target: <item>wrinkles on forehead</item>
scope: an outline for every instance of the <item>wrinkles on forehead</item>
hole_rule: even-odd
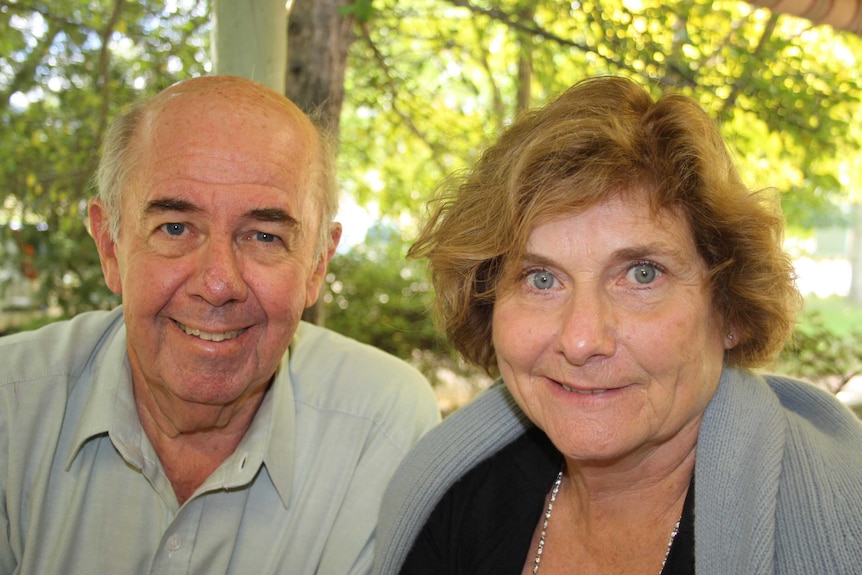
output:
[[[241,78],[217,76],[198,78],[182,82],[163,91],[147,105],[137,140],[139,150],[151,158],[169,155],[180,157],[190,150],[187,166],[193,171],[194,154],[204,148],[209,156],[225,161],[223,168],[209,168],[207,178],[217,182],[230,177],[238,165],[249,172],[249,176],[264,185],[278,185],[288,181],[307,190],[316,188],[309,180],[316,177],[322,160],[320,137],[314,125],[292,102],[266,87]],[[276,174],[275,181],[267,181],[266,175]],[[150,165],[150,171],[160,168]]]
[[[196,127],[208,119],[215,126],[221,123],[223,132],[244,130],[264,139],[280,133],[290,133],[290,148],[302,148],[305,167],[312,167],[321,160],[321,145],[318,131],[309,118],[292,102],[280,94],[264,86],[243,78],[227,76],[212,76],[186,80],[168,88],[151,100],[146,107],[141,142],[148,142],[153,136],[155,130],[170,124],[181,130],[184,125],[193,133]],[[239,146],[224,145],[224,153],[243,152]]]
[[[163,91],[147,104],[130,149],[136,155],[134,175],[129,182],[129,193],[124,193],[122,204],[137,211],[143,206],[133,207],[127,203],[133,196],[143,200],[165,197],[182,198],[186,189],[212,186],[213,192],[229,189],[234,184],[260,186],[261,190],[274,188],[287,193],[290,215],[312,230],[318,227],[299,214],[306,213],[314,220],[319,216],[320,205],[317,178],[320,170],[321,152],[319,136],[313,124],[292,102],[268,88],[244,79],[228,77],[205,77],[182,82]],[[302,203],[310,203],[310,213],[301,208]],[[135,190],[150,190],[139,195]]]

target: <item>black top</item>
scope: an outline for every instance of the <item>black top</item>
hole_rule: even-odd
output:
[[[534,532],[545,505],[545,499],[561,467],[562,457],[541,430],[533,428],[492,456],[471,469],[444,494],[419,534],[400,572],[409,575],[492,575],[520,575],[525,563]],[[685,501],[680,527],[661,575],[694,575],[694,488],[691,484]]]

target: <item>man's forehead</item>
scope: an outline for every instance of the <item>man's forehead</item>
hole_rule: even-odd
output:
[[[305,114],[292,102],[284,96],[265,86],[243,78],[227,76],[211,76],[191,79],[173,85],[155,97],[148,106],[151,117],[157,121],[160,115],[173,112],[186,113],[190,109],[205,113],[230,111],[235,116],[259,117],[266,118],[270,121],[283,121],[291,124],[298,130],[304,132],[316,132],[314,126]],[[189,117],[194,118],[197,114],[192,113]]]
[[[191,169],[194,161],[211,159],[209,170],[218,170],[219,163],[224,162],[223,172],[238,170],[261,173],[269,171],[295,179],[312,170],[315,163],[321,161],[320,141],[317,131],[306,117],[284,98],[278,99],[253,91],[230,89],[233,95],[211,90],[196,90],[177,94],[163,106],[157,106],[150,110],[139,140],[144,154],[161,163],[169,156],[181,161]],[[266,96],[267,103],[254,102],[257,96]],[[214,172],[213,177],[222,177]]]
[[[290,193],[309,193],[310,163],[305,152],[294,155],[278,153],[277,149],[272,152],[254,150],[240,146],[234,148],[222,146],[206,147],[188,147],[179,145],[175,148],[167,147],[155,147],[150,156],[150,182],[153,187],[179,187],[204,185],[223,186],[260,186]]]
[[[293,208],[285,210],[296,216],[303,212],[302,204],[315,198],[316,177],[321,159],[319,135],[313,125],[289,100],[267,88],[246,80],[228,77],[206,77],[183,82],[168,89],[154,99],[139,133],[140,169],[136,211],[152,199],[164,196],[202,201],[207,192],[234,201],[249,193],[278,199],[267,204]]]

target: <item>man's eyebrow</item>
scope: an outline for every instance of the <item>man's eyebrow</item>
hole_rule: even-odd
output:
[[[148,215],[166,212],[194,213],[203,211],[201,208],[192,203],[185,200],[169,198],[160,198],[148,202],[144,212]],[[266,222],[283,223],[290,226],[299,226],[299,221],[281,208],[261,208],[251,210],[246,213],[246,217],[254,220]]]
[[[247,217],[256,220],[265,222],[282,223],[291,226],[299,226],[299,221],[281,208],[259,208],[247,212]]]
[[[180,212],[201,212],[200,208],[189,202],[184,200],[167,198],[162,198],[149,201],[144,211],[147,215],[171,211]]]

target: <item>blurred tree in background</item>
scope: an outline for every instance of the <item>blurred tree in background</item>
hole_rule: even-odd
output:
[[[328,326],[428,366],[429,353],[460,369],[426,313],[431,296],[422,262],[405,262],[402,256],[421,223],[422,207],[447,175],[465,169],[522,109],[542,104],[581,78],[599,73],[634,77],[657,95],[669,89],[693,96],[719,121],[747,182],[754,187],[774,186],[779,191],[793,233],[805,233],[815,225],[842,220],[837,203],[851,201],[860,186],[860,116],[862,40],[855,36],[731,0],[410,0],[344,0],[341,12],[352,20],[340,127],[339,176],[344,198],[366,210],[373,225],[365,242],[341,250],[332,267],[324,297]],[[177,81],[209,72],[210,3],[204,0],[0,0],[0,259],[0,283],[24,276],[36,291],[35,304],[61,317],[118,303],[103,286],[97,255],[83,223],[98,148],[106,125],[124,105]]]
[[[417,348],[445,352],[445,341],[428,322],[432,296],[431,287],[427,280],[423,262],[404,259],[409,245],[395,229],[382,225],[376,225],[368,230],[365,242],[344,253],[336,254],[330,264],[322,298],[331,310],[327,317],[327,326],[343,333],[361,334],[363,341],[401,357],[410,357]]]
[[[331,261],[321,297],[327,310],[326,326],[408,360],[425,374],[436,388],[444,411],[455,409],[479,389],[490,383],[490,379],[480,370],[465,365],[447,343],[445,335],[435,329],[430,315],[433,293],[427,278],[424,262],[405,259],[409,244],[396,229],[379,224],[369,228],[364,242],[343,253],[338,253]]]
[[[181,78],[206,72],[209,15],[206,1],[186,1],[183,11],[162,1],[146,0],[136,2],[112,1],[54,0],[35,2],[0,1],[0,181],[0,257],[27,267],[38,278],[36,300],[41,308],[54,307],[62,317],[97,307],[114,306],[118,301],[105,288],[95,248],[83,223],[102,134],[111,119],[121,107],[147,94],[153,94]]]

